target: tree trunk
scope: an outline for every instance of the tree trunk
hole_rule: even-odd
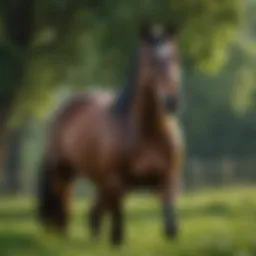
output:
[[[19,193],[22,189],[22,176],[21,172],[22,164],[22,144],[23,138],[24,128],[22,125],[21,127],[11,130],[8,135],[5,156],[5,161],[4,165],[5,175],[5,184],[6,192],[9,194],[15,194]]]
[[[12,107],[16,97],[17,92],[19,91],[23,81],[25,69],[27,51],[32,38],[33,38],[34,14],[34,8],[35,0],[20,0],[16,1],[4,1],[1,6],[4,11],[3,14],[3,23],[5,27],[6,35],[6,40],[0,44],[0,67],[2,71],[0,74],[1,89],[0,94],[0,159],[1,157],[0,168],[5,170],[5,178],[8,191],[17,192],[21,187],[21,178],[18,173],[20,170],[20,158],[21,160],[20,150],[21,146],[23,129],[22,128],[10,131],[7,131],[5,126],[9,116],[9,111]],[[6,133],[10,134],[6,137]]]
[[[4,114],[3,111],[0,114],[0,183],[1,185],[4,179],[3,176],[3,170],[4,164],[5,154],[6,148],[5,150],[6,140],[6,125],[5,127],[6,121],[6,117],[5,112]]]

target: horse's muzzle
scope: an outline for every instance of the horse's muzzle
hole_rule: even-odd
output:
[[[170,96],[165,96],[164,99],[164,105],[166,109],[168,112],[172,112],[172,113],[177,111],[179,106],[179,100],[178,96],[174,95]]]

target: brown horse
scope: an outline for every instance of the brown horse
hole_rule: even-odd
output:
[[[67,222],[69,197],[74,179],[79,176],[86,178],[93,182],[97,190],[96,198],[89,214],[89,221],[93,236],[97,237],[100,232],[102,215],[108,210],[112,219],[111,240],[113,244],[120,244],[123,240],[123,218],[122,205],[124,197],[130,190],[139,187],[148,187],[159,193],[163,206],[164,214],[165,232],[168,237],[176,237],[178,229],[175,211],[175,200],[180,171],[183,161],[183,149],[182,138],[175,114],[180,101],[179,78],[179,65],[178,48],[173,31],[157,26],[141,29],[139,45],[136,54],[131,76],[121,95],[114,98],[106,93],[100,93],[80,94],[73,97],[63,106],[54,119],[50,131],[50,139],[47,145],[43,168],[41,172],[40,183],[39,209],[40,219],[44,224],[53,227],[61,233],[65,233]]]

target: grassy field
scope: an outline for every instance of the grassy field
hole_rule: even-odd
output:
[[[76,201],[74,208],[74,212],[70,228],[70,237],[66,240],[61,240],[41,234],[34,217],[33,200],[26,198],[0,198],[0,256],[64,256],[68,255],[73,256],[103,256],[107,255],[130,256],[163,256],[168,255],[181,256],[247,256],[256,255],[256,189],[250,188],[235,188],[217,191],[204,191],[194,194],[182,196],[179,206],[179,213],[181,220],[181,234],[179,240],[174,243],[165,240],[161,234],[162,220],[158,201],[151,197],[130,197],[126,204],[126,214],[127,224],[126,243],[122,248],[113,250],[108,244],[107,235],[107,224],[101,243],[94,243],[90,242],[89,236],[85,220],[86,207],[88,203],[84,200]]]

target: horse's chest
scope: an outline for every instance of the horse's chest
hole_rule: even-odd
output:
[[[131,164],[130,173],[129,171],[130,176],[128,181],[135,186],[153,186],[157,185],[164,175],[169,169],[170,159],[170,152],[167,144],[166,144],[161,141],[140,141],[134,148],[132,153]]]

